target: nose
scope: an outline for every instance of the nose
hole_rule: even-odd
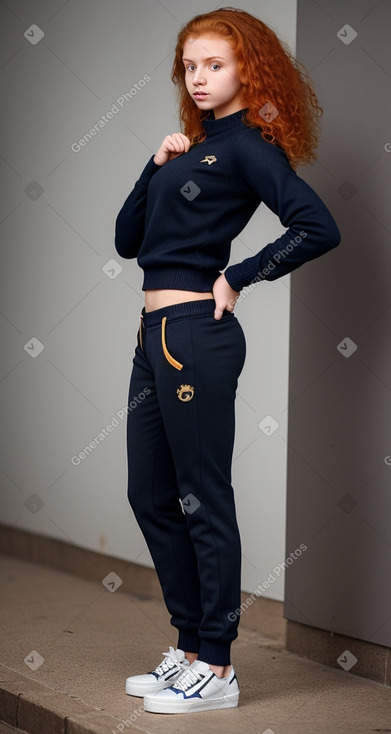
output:
[[[197,70],[194,74],[193,77],[193,82],[194,86],[198,86],[200,83],[203,84],[205,83],[205,79],[202,75],[202,72]]]

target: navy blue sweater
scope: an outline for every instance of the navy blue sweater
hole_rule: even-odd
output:
[[[193,144],[188,151],[160,166],[151,157],[118,214],[115,226],[115,248],[122,258],[135,258],[144,272],[142,290],[166,288],[201,292],[210,291],[221,270],[235,292],[259,280],[275,280],[291,272],[307,261],[318,257],[340,244],[340,232],[329,210],[312,188],[295,173],[282,149],[264,140],[259,130],[247,126],[242,120],[245,109],[215,120],[213,110],[202,123],[208,137],[201,143]],[[256,254],[226,268],[230,255],[232,239],[239,235],[261,202],[276,214],[287,231],[273,242],[267,244]]]

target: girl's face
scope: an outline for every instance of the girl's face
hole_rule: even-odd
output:
[[[236,58],[228,41],[219,36],[211,34],[197,36],[191,36],[184,42],[182,57],[185,70],[185,78],[186,88],[197,106],[203,110],[213,110],[216,119],[226,116],[244,108],[241,99],[241,91],[243,86],[239,78],[239,72]],[[196,91],[203,92],[203,96],[195,96]]]

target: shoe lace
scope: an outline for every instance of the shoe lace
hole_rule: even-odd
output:
[[[204,676],[190,667],[182,673],[178,679],[173,685],[172,687],[185,691],[199,681],[203,679]]]
[[[175,649],[171,646],[169,646],[169,652],[162,652],[165,657],[163,661],[156,667],[155,671],[158,675],[162,675],[173,667],[178,665],[183,668],[183,661],[181,662],[177,653]]]

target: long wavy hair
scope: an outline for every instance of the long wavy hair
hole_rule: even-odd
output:
[[[207,136],[201,125],[203,119],[209,115],[210,110],[200,110],[187,90],[185,82],[185,68],[182,60],[183,46],[189,36],[197,37],[202,34],[212,34],[223,38],[229,42],[237,60],[241,89],[242,108],[248,108],[243,122],[250,127],[258,129],[265,140],[282,148],[285,152],[292,168],[309,163],[313,164],[317,158],[315,151],[320,134],[318,119],[323,113],[323,108],[319,106],[312,82],[305,67],[293,57],[288,46],[278,38],[274,31],[259,19],[241,9],[226,7],[193,17],[180,31],[178,35],[171,77],[177,92],[182,132],[190,139],[191,145],[202,142]]]

